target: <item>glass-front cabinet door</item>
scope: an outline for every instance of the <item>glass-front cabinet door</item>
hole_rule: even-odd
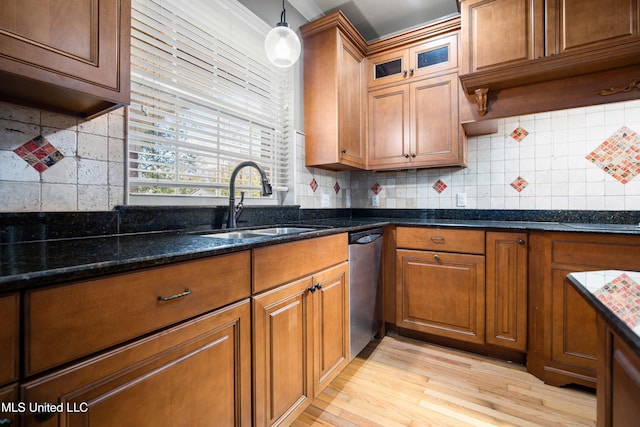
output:
[[[410,79],[426,75],[430,75],[457,68],[458,64],[458,33],[456,33],[431,39],[427,42],[369,57],[369,87],[373,87]]]

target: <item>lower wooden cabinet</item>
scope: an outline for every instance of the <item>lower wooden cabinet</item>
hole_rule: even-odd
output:
[[[254,333],[253,341],[254,357],[254,426],[286,425],[297,417],[348,362],[349,329],[348,322],[348,263],[345,262],[307,277],[286,284],[253,298],[253,311]]]
[[[20,318],[19,293],[13,293],[0,297],[0,312],[2,316],[2,320],[0,323],[0,358],[0,388],[7,383],[18,380],[19,370],[18,366],[19,354],[19,332]]]
[[[24,412],[21,422],[23,426],[90,426],[97,427],[130,426],[251,426],[251,315],[249,298],[240,302],[131,343],[25,383],[21,387],[21,401],[62,405],[63,413],[43,409],[40,413]]]
[[[486,232],[486,343],[521,352],[526,352],[527,342],[527,312],[528,308],[527,289],[527,234],[510,232]]]
[[[409,250],[397,250],[397,326],[435,335],[483,345],[485,326],[485,307],[484,256],[453,253]]]
[[[529,296],[530,300],[529,339],[527,358],[528,371],[549,384],[559,386],[573,383],[596,388],[597,349],[596,312],[587,304],[566,278],[567,274],[574,272],[615,269],[637,270],[640,257],[640,237],[608,234],[574,233],[532,233],[530,237]]]
[[[637,403],[640,392],[640,357],[610,328],[602,317],[598,316],[597,322],[598,326],[598,371],[597,394],[597,427],[633,427],[637,425],[640,418],[640,407]]]

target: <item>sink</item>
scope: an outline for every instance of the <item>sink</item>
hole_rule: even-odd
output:
[[[264,228],[233,231],[229,232],[206,234],[200,236],[205,237],[224,239],[250,239],[279,236],[299,234],[316,230],[316,228],[304,227],[271,227],[269,228]]]

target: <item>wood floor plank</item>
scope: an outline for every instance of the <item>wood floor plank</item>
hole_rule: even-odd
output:
[[[544,426],[595,426],[595,393],[579,389],[561,388],[546,385],[528,373],[524,366],[439,346],[390,334],[378,342],[370,344],[359,356],[354,359],[292,425],[296,427],[323,426],[353,427],[358,426],[374,427],[509,426],[535,427]]]

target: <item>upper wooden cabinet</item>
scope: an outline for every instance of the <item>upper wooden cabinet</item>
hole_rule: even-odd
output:
[[[401,81],[410,81],[425,76],[432,76],[440,72],[458,68],[458,33],[432,38],[425,42],[420,42],[412,47],[392,50],[368,57],[368,84],[369,88]]]
[[[625,100],[637,97],[631,90],[623,91],[625,87],[639,77],[640,47],[639,0],[461,0],[461,8],[463,57],[460,80],[470,100],[477,102],[477,107],[465,114],[464,120],[476,120],[484,116],[491,118]]]
[[[369,169],[433,167],[444,166],[460,166],[466,163],[466,139],[458,123],[458,77],[457,72],[441,76],[419,80],[413,83],[401,84],[369,92],[369,104],[368,163]]]
[[[364,65],[366,43],[340,11],[301,27],[304,49],[304,103],[306,146],[306,165],[336,170],[353,169],[364,169],[366,165],[365,137],[364,132],[365,109],[364,104],[366,86]]]
[[[56,111],[85,118],[90,118],[128,104],[130,99],[130,43],[131,9],[130,0],[99,1],[95,0],[5,0],[0,8],[0,94],[3,99],[17,103]]]

